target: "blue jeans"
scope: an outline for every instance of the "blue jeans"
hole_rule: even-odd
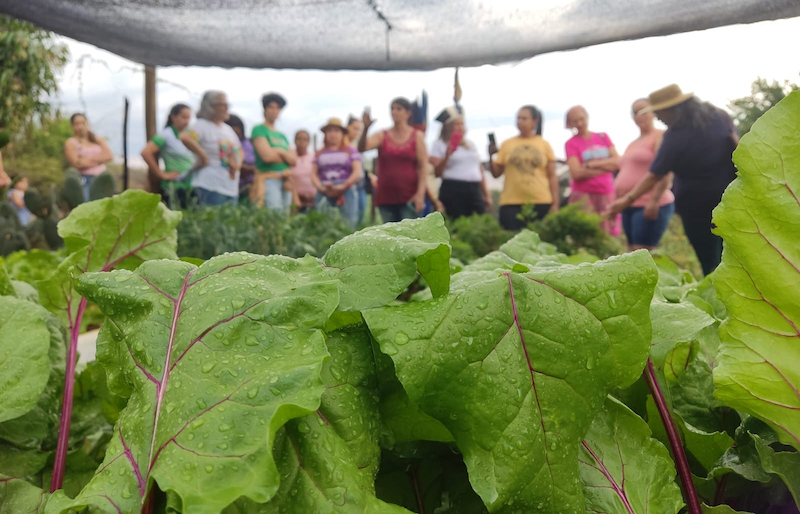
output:
[[[340,206],[336,205],[336,199],[329,198],[321,193],[317,193],[315,200],[316,207],[320,212],[325,213],[333,209],[338,210],[341,216],[348,224],[351,229],[355,229],[358,224],[358,194],[355,187],[351,187],[343,193],[344,203]]]
[[[644,207],[628,207],[622,211],[622,223],[629,245],[652,247],[657,247],[674,213],[674,202],[661,207],[660,206],[657,220],[648,220],[644,218]]]
[[[284,183],[283,179],[265,179],[265,206],[270,209],[282,212],[283,214],[289,214],[292,202],[292,195],[291,191],[285,191],[283,187]]]
[[[96,177],[91,175],[81,175],[81,182],[83,189],[84,201],[89,203],[90,199],[90,188],[92,184]]]
[[[383,223],[392,222],[398,222],[404,219],[415,218],[419,217],[413,204],[414,203],[408,203],[404,204],[394,204],[379,206],[379,210]]]
[[[237,204],[238,198],[229,196],[216,192],[197,187],[194,190],[199,205],[204,206],[217,206],[226,204],[235,205]]]

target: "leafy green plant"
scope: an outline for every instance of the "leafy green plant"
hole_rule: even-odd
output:
[[[564,206],[558,212],[549,214],[542,220],[531,223],[528,228],[538,233],[542,240],[554,244],[559,251],[568,255],[584,252],[604,258],[621,253],[622,249],[620,242],[601,229],[599,216],[585,211],[579,203]]]
[[[0,366],[0,386],[12,411],[0,425],[0,504],[21,512],[67,513],[87,509],[92,512],[357,513],[607,513],[612,514],[700,512],[796,512],[799,453],[794,445],[793,346],[797,293],[791,236],[772,228],[800,224],[800,203],[777,190],[794,191],[800,174],[792,165],[750,166],[742,157],[747,149],[770,155],[758,142],[761,133],[772,152],[789,155],[800,143],[770,135],[771,129],[800,116],[800,94],[790,97],[754,127],[737,155],[741,177],[728,190],[715,219],[726,240],[725,262],[716,275],[698,282],[667,260],[642,251],[578,265],[527,230],[469,265],[451,268],[449,236],[440,214],[366,229],[335,242],[321,258],[230,253],[196,264],[175,259],[177,214],[166,210],[155,196],[133,192],[78,207],[62,225],[68,256],[39,288],[40,299],[75,331],[72,305],[95,301],[106,317],[98,342],[97,358],[70,387],[72,348],[63,363],[65,325],[42,309],[0,270],[0,301],[26,313],[0,327],[0,347],[6,348],[20,330],[32,333],[30,354],[36,373],[24,378]],[[419,274],[431,288],[410,303],[397,300]],[[744,342],[761,353],[782,352],[772,367],[742,350]],[[72,406],[72,426],[57,415],[69,401]],[[44,350],[48,343],[49,376],[44,380]],[[49,479],[53,461],[51,493],[40,489]]]
[[[186,210],[178,229],[178,254],[182,256],[207,259],[226,252],[241,251],[264,255],[277,254],[298,257],[308,254],[321,257],[331,245],[351,232],[343,221],[337,216],[326,215],[315,211],[306,214],[287,217],[270,209],[258,209],[247,206],[225,206],[221,207],[203,207]]]
[[[498,250],[501,245],[513,237],[511,233],[504,230],[493,216],[486,214],[465,216],[448,223],[448,228],[451,234],[451,244],[454,248],[453,255],[463,261],[467,262],[483,256],[493,251]]]

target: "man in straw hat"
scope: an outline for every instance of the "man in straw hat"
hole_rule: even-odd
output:
[[[734,180],[736,172],[732,159],[732,153],[738,143],[738,136],[729,116],[726,112],[706,102],[702,102],[691,93],[684,93],[674,84],[649,94],[649,105],[644,110],[653,112],[668,128],[648,174],[638,183],[630,193],[614,202],[606,214],[615,215],[632,204],[640,196],[651,189],[660,180],[665,180],[668,173],[674,173],[674,187],[676,211],[681,217],[686,234],[696,253],[705,275],[711,273],[721,261],[722,239],[712,233],[711,213],[718,204],[727,185]]]

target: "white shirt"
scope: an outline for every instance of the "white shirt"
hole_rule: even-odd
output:
[[[208,166],[199,169],[192,181],[192,187],[201,188],[231,197],[239,197],[239,172],[235,173],[234,180],[229,177],[229,160],[242,153],[241,145],[236,134],[230,126],[225,123],[219,125],[204,119],[199,119],[191,126],[190,131],[197,137],[197,141],[206,153],[208,158]]]
[[[443,173],[442,178],[446,180],[454,180],[468,182],[481,182],[482,178],[482,167],[479,156],[476,150],[476,146],[471,141],[466,140],[467,149],[462,144],[451,154]],[[446,156],[447,148],[447,144],[439,138],[433,144],[430,155],[433,157],[442,159]]]

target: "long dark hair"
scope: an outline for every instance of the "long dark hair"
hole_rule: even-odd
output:
[[[543,130],[543,116],[540,110],[536,107],[532,105],[526,105],[521,108],[522,109],[528,110],[531,116],[534,120],[538,120],[537,129],[536,127],[535,134],[541,136],[542,136]]]
[[[87,138],[90,142],[94,144],[98,144],[97,138],[91,130],[87,130]],[[74,125],[74,120],[79,117],[82,117],[87,120],[88,125],[88,119],[85,114],[81,113],[74,113],[70,118],[70,123]]]
[[[244,123],[240,117],[234,114],[230,114],[228,119],[225,123],[229,125],[230,127],[235,128],[239,128],[241,132],[243,139],[246,139],[245,127]]]
[[[677,128],[690,127],[700,129],[705,128],[712,123],[715,117],[719,116],[719,109],[707,102],[702,102],[694,97],[674,107],[674,111],[676,120],[672,128]]]
[[[173,126],[172,118],[177,115],[185,109],[191,109],[188,105],[180,103],[174,105],[171,109],[166,122],[165,128]]]

